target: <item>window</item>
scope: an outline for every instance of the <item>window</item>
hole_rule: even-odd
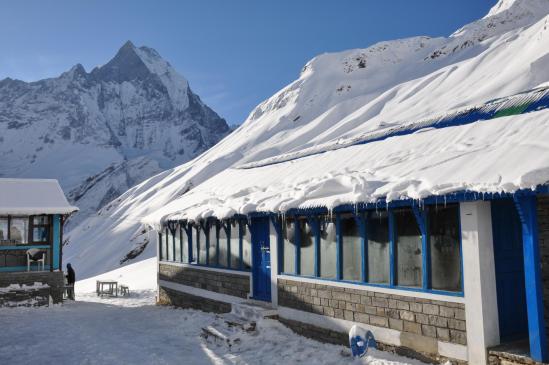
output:
[[[229,254],[228,250],[229,238],[227,234],[227,230],[226,226],[227,222],[220,222],[218,226],[218,233],[219,231],[218,238],[219,256],[218,265],[222,267],[227,267],[228,265]]]
[[[417,287],[422,287],[422,238],[418,223],[412,209],[399,209],[394,211],[396,234],[395,240],[396,262],[396,284],[400,286]]]
[[[205,224],[204,225],[198,226],[197,225],[198,237],[198,263],[203,265],[207,265],[207,238],[206,233],[207,235]]]
[[[8,236],[8,218],[6,217],[1,217],[0,220],[0,241],[6,241],[9,239]]]
[[[49,216],[45,215],[39,216],[32,216],[32,242],[48,242],[50,237],[49,238],[50,232],[50,223]]]
[[[166,250],[166,255],[165,259],[168,261],[173,261],[173,241],[172,235],[169,229],[167,227],[165,230],[164,239]]]
[[[389,284],[390,279],[389,275],[390,269],[389,236],[389,229],[388,214],[386,210],[381,212],[371,212],[368,217],[367,224],[367,233],[368,243],[367,247],[368,253],[368,281],[371,283],[378,283]]]
[[[283,222],[279,238],[281,246],[280,267],[281,273],[358,282],[449,292],[460,292],[462,288],[462,259],[458,204],[451,204],[443,207],[430,206],[416,214],[412,208],[402,208],[379,211],[369,211],[362,213],[339,213],[338,221],[327,215],[322,215],[303,218],[286,218]],[[427,227],[429,240],[425,241],[421,231],[423,226]],[[426,272],[430,273],[429,281],[423,279]],[[424,243],[428,243],[424,253]]]
[[[251,233],[249,228],[245,221],[242,221],[241,225],[242,235],[242,261],[244,270],[251,270]]]
[[[185,263],[189,263],[189,244],[188,246],[189,240],[188,242],[187,228],[186,224],[181,226],[180,232],[181,236],[181,242],[182,262]]]
[[[343,272],[343,279],[351,281],[361,281],[362,256],[361,252],[362,240],[360,228],[354,215],[352,214],[343,214],[341,217],[341,230],[342,240],[343,260],[342,264]]]
[[[217,254],[218,244],[217,237],[218,239],[217,232],[217,224],[212,224],[208,223],[209,229],[209,235],[208,258],[208,265],[211,266],[216,266],[218,265]]]
[[[315,234],[311,222],[304,218],[299,219],[300,245],[300,274],[306,276],[315,276]]]
[[[9,230],[10,235],[10,239],[16,241],[17,243],[21,243],[25,244],[28,243],[28,218],[11,217]]]
[[[189,229],[191,233],[192,247],[192,258],[191,262],[194,263],[198,263],[198,259],[199,251],[198,247],[199,247],[198,237],[198,233],[199,227],[193,224],[189,226]]]
[[[174,232],[174,238],[175,246],[174,257],[173,261],[177,262],[181,262],[181,253],[182,255],[181,246],[181,230],[179,226],[179,224]]]
[[[231,220],[230,223],[230,267],[234,269],[240,269],[240,226],[239,222],[235,220]]]
[[[331,217],[320,217],[320,277],[334,279],[337,277],[336,272],[337,264],[336,266],[337,255],[336,232],[336,227],[335,220]]]
[[[431,281],[433,289],[449,291],[461,291],[461,258],[459,218],[459,208],[457,204],[453,204],[446,207],[430,207],[429,212],[429,224],[431,267]]]
[[[282,231],[283,237],[283,264],[280,272],[295,274],[296,245],[295,238],[295,220],[291,218],[287,218],[283,223]]]

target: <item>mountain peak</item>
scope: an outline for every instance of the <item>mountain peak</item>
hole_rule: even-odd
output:
[[[127,41],[118,51],[114,57],[109,62],[104,65],[94,69],[92,73],[95,77],[105,81],[111,81],[119,83],[126,81],[131,81],[137,79],[145,79],[149,77],[151,72],[136,52],[136,48],[131,41]]]
[[[121,47],[121,51],[123,49],[135,49],[135,47],[133,43],[132,44],[131,40],[129,40],[124,43],[125,44]]]

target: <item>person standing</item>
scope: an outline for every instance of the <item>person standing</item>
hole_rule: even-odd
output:
[[[66,264],[67,270],[67,275],[66,275],[68,290],[67,288],[67,293],[68,299],[75,300],[74,288],[75,278],[75,272],[70,263]]]

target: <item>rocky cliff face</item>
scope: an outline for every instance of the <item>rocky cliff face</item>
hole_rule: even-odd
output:
[[[145,47],[136,47],[128,41],[109,62],[87,73],[80,63],[58,77],[29,83],[8,78],[0,81],[0,177],[49,177],[59,179],[71,202],[82,208],[77,221],[94,212],[132,186],[159,172],[190,160],[214,145],[229,133],[230,129],[226,122],[207,106],[190,89],[187,81],[172,68],[155,50]]]

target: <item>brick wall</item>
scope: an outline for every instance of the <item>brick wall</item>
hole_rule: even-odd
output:
[[[464,304],[439,301],[379,293],[371,291],[337,287],[329,285],[308,283],[284,279],[278,279],[278,304],[282,306],[331,317],[383,327],[452,343],[466,345],[466,333]]]
[[[229,313],[231,310],[231,304],[208,299],[177,291],[163,287],[159,287],[159,295],[158,304],[163,305],[171,305],[183,308],[190,308],[208,312],[223,313]]]
[[[9,286],[11,284],[20,284],[31,285],[38,282],[50,285],[49,294],[52,298],[54,303],[58,303],[62,301],[64,281],[64,276],[63,272],[51,272],[46,271],[42,272],[6,272],[0,273],[0,288]]]
[[[544,297],[544,309],[546,328],[549,334],[549,196],[540,196],[538,199],[538,228],[540,251],[541,269]]]
[[[224,272],[220,272],[185,266],[179,266],[164,264],[159,264],[159,279],[177,283],[210,291],[234,296],[246,299],[248,297],[250,285],[250,278],[246,275],[241,275]]]

